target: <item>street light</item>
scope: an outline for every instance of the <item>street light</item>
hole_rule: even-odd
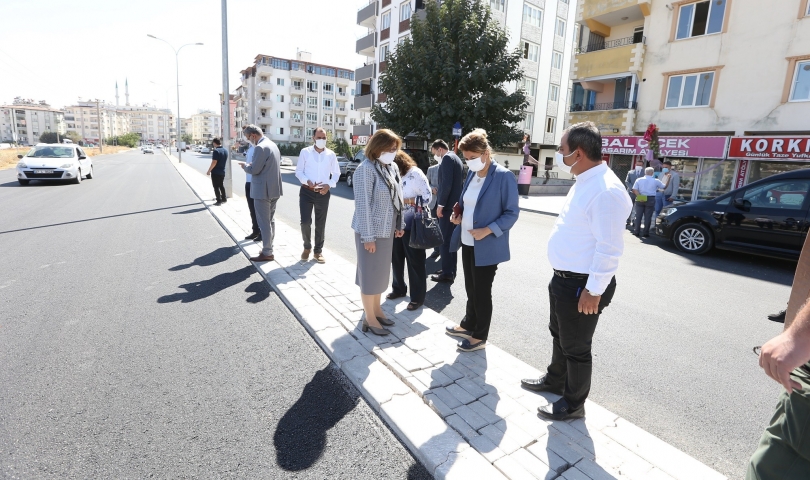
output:
[[[179,83],[179,59],[178,57],[180,50],[186,46],[193,45],[203,45],[202,42],[185,44],[175,50],[173,45],[167,41],[150,34],[147,34],[148,37],[161,41],[169,45],[175,53],[176,59],[177,107],[177,121],[176,142],[176,146],[178,153],[178,159],[180,163],[182,163],[181,152],[179,147],[181,131],[180,108]]]

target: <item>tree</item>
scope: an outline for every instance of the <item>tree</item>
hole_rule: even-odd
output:
[[[74,131],[68,130],[62,137],[62,138],[66,138],[71,140],[73,143],[78,144],[82,139],[81,135]]]
[[[331,131],[327,131],[327,147],[334,152],[338,156],[342,156],[349,157],[351,154],[351,147],[347,141],[342,136],[334,137]]]
[[[387,97],[385,106],[375,105],[372,110],[372,118],[383,128],[389,128],[402,135],[413,134],[422,138],[450,137],[453,125],[458,121],[463,125],[465,132],[480,127],[487,131],[490,142],[497,147],[504,147],[521,139],[523,132],[514,126],[523,120],[528,102],[521,88],[510,94],[505,87],[522,79],[519,49],[508,52],[508,35],[492,17],[488,6],[478,0],[445,0],[440,6],[435,2],[426,2],[426,19],[411,18],[412,39],[407,39],[399,45],[394,53],[388,55],[386,71],[379,78],[380,89]]]
[[[185,133],[184,132],[181,136],[181,141],[187,143],[185,144],[189,144],[193,143],[193,139],[191,134]]]
[[[53,144],[57,143],[61,143],[61,139],[65,137],[59,135],[58,137],[57,132],[46,131],[41,134],[39,138],[39,142]]]

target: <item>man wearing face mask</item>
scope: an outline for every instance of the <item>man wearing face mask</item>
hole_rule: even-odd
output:
[[[654,170],[652,166],[645,169],[645,176],[641,178],[637,179],[633,187],[633,191],[636,195],[637,199],[634,207],[635,213],[634,236],[649,237],[649,232],[651,225],[655,220],[653,214],[656,204],[656,194],[665,188],[665,184],[654,177]],[[644,225],[643,232],[641,228],[642,221]]]
[[[301,183],[301,188],[299,196],[299,204],[301,219],[301,229],[304,245],[304,249],[301,257],[301,261],[307,261],[312,250],[311,238],[312,234],[311,230],[313,208],[315,215],[315,234],[314,257],[318,263],[326,263],[322,253],[325,236],[325,227],[330,196],[330,189],[335,187],[340,176],[340,168],[335,153],[326,147],[327,137],[325,130],[321,127],[317,127],[313,136],[314,145],[302,149],[299,155],[296,171],[296,176]]]
[[[555,271],[549,285],[550,317],[549,327],[553,344],[552,357],[546,374],[539,378],[525,379],[521,381],[523,388],[539,392],[546,391],[562,395],[558,401],[538,408],[538,413],[543,417],[554,420],[564,420],[584,417],[584,402],[590,391],[592,368],[592,340],[601,312],[611,303],[616,287],[615,276],[623,249],[623,224],[630,213],[631,201],[621,181],[602,160],[601,135],[593,122],[584,122],[569,127],[563,134],[560,147],[554,158],[559,169],[576,176],[576,183],[570,190],[550,236],[547,249],[549,262]]]
[[[450,217],[453,212],[453,206],[460,200],[463,184],[463,168],[461,160],[454,152],[449,151],[447,144],[441,139],[434,141],[430,149],[435,157],[440,157],[441,161],[438,173],[438,181],[436,215],[439,220],[439,226],[442,233],[444,242],[440,250],[442,270],[431,276],[431,281],[445,283],[452,283],[456,277],[457,269],[457,252],[451,252],[450,240],[455,226],[450,221]]]
[[[244,136],[254,147],[251,164],[239,163],[246,173],[251,174],[251,187],[250,194],[254,201],[256,216],[262,239],[262,249],[260,255],[249,259],[256,262],[274,261],[273,244],[275,229],[274,216],[277,202],[282,194],[282,182],[280,170],[280,153],[277,145],[266,137],[260,127],[252,124],[243,128]]]

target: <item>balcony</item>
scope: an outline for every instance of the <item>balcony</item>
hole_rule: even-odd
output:
[[[303,135],[299,134],[294,134],[293,133],[292,138],[297,139],[302,139],[303,137]]]
[[[346,107],[344,106],[340,106],[342,107],[337,107],[337,111],[340,112],[344,112],[346,111]]]
[[[606,41],[605,40],[590,43],[587,45],[579,47],[576,53],[581,54],[604,50],[642,43],[640,44],[646,44],[646,37],[640,35],[636,36],[627,37]]]
[[[372,136],[372,125],[367,124],[365,125],[354,125],[352,131],[352,135],[361,136]]]
[[[357,24],[363,26],[367,28],[375,28],[376,24],[376,18],[379,12],[378,5],[379,5],[378,0],[371,0],[368,5],[360,9],[357,14]]]
[[[318,105],[316,104],[307,104],[307,109],[312,110],[316,110],[318,109]]]
[[[324,110],[333,110],[334,107],[330,105],[329,106],[325,105],[323,107]]]
[[[615,102],[599,103],[587,105],[577,104],[568,106],[568,112],[572,113],[579,112],[601,111],[616,110],[637,109],[637,102],[629,101],[625,101],[621,102]]]
[[[272,101],[268,99],[263,99],[259,98],[257,102],[259,108],[272,108]]]
[[[300,118],[292,117],[290,121],[291,125],[296,126],[302,126],[304,125],[304,121],[303,118]]]
[[[650,8],[651,0],[584,0],[582,6],[583,18],[590,28],[593,22],[609,27],[637,21],[650,14]],[[600,30],[592,28],[592,32]],[[610,36],[607,32],[604,36]]]
[[[375,96],[371,93],[367,93],[369,94],[359,96],[355,96],[355,109],[359,111],[369,111],[373,105],[374,101],[373,97]]]
[[[299,111],[303,111],[304,109],[304,103],[302,102],[291,102],[290,105],[290,110]]]
[[[273,86],[271,82],[267,81],[264,81],[259,83],[257,87],[258,91],[268,92],[272,92],[273,88]]]
[[[304,87],[301,85],[293,85],[291,88],[292,91],[302,92],[304,91]]]
[[[570,124],[588,121],[593,122],[599,129],[602,134],[614,135],[618,133],[625,135],[632,135],[635,121],[636,109],[611,109],[609,110],[594,110],[570,111],[568,115],[568,120]]]
[[[346,125],[345,122],[338,122],[337,125],[337,129],[340,130],[344,130],[346,129]]]
[[[375,53],[377,44],[376,32],[371,32],[366,36],[356,41],[356,53],[368,57],[375,57]]]
[[[581,53],[576,56],[576,60],[574,76],[577,79],[583,79],[608,76],[640,71],[645,46],[641,43],[620,46],[613,48],[605,48],[585,53]]]
[[[370,64],[366,65],[355,70],[355,80],[359,82],[363,80],[373,78],[375,74],[375,63]]]
[[[333,124],[333,122],[331,121],[326,121],[326,119],[323,123],[323,125],[328,126],[332,126]]]
[[[268,64],[260,63],[256,66],[257,68],[257,75],[262,74],[271,74],[274,72],[274,68],[270,65]]]
[[[271,117],[260,117],[257,119],[257,123],[259,123],[263,130],[264,131],[266,132],[265,126],[270,126],[274,123],[273,122]]]

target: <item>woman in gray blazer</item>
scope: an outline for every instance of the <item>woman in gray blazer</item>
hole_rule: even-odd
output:
[[[371,330],[374,334],[386,336],[389,332],[382,325],[390,326],[395,323],[387,318],[381,307],[381,295],[387,288],[390,275],[394,237],[401,237],[404,233],[404,222],[402,214],[404,204],[398,169],[391,165],[401,145],[401,139],[390,130],[382,129],[373,134],[365,149],[366,159],[356,169],[353,175],[355,204],[355,210],[351,226],[354,231],[357,254],[356,284],[360,287],[365,314],[362,331]]]

